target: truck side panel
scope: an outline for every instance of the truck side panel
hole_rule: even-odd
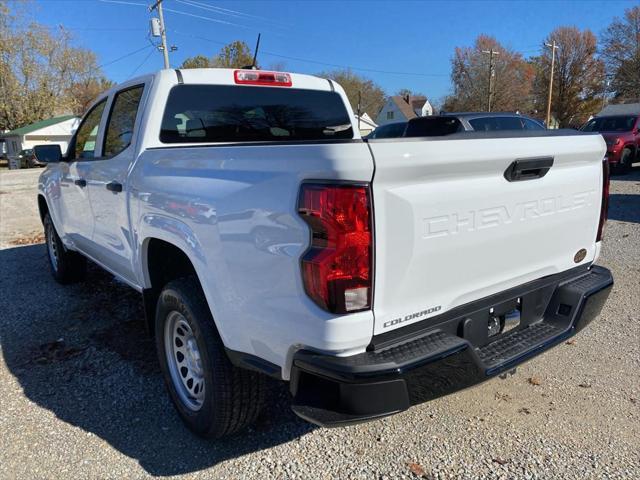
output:
[[[293,346],[303,346],[345,354],[363,350],[370,340],[373,329],[373,313],[369,311],[343,316],[336,316],[323,311],[310,300],[304,291],[300,270],[300,257],[309,245],[309,229],[297,214],[296,206],[301,182],[308,179],[370,181],[373,174],[373,163],[367,146],[361,140],[315,144],[178,147],[145,150],[136,162],[129,181],[132,205],[131,212],[136,212],[137,218],[132,219],[133,233],[141,246],[152,237],[172,241],[188,255],[198,274],[221,336],[227,348],[253,354],[283,367],[283,376],[288,377],[287,365]],[[148,278],[140,271],[140,283],[148,287]],[[144,258],[134,262],[145,266]],[[144,249],[139,249],[138,255],[142,256]]]

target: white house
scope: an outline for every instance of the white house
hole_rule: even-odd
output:
[[[378,125],[371,119],[369,115],[366,112],[359,116],[357,114],[355,115],[358,126],[361,136],[365,136],[371,133]]]
[[[608,105],[601,110],[596,116],[615,115],[640,115],[640,103],[624,103],[622,104],[614,104]]]
[[[53,143],[59,144],[64,152],[67,147],[72,135],[77,128],[80,120],[78,117],[71,115],[65,115],[44,120],[1,134],[0,135],[4,141],[8,157],[16,157],[21,150],[26,149],[30,149],[39,144]]]
[[[398,95],[388,97],[386,102],[378,114],[376,121],[377,125],[383,125],[391,123],[406,121],[416,117],[433,115],[433,108],[427,98],[422,96],[403,96]]]

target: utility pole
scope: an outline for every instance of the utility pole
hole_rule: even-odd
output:
[[[358,125],[358,129],[360,132],[360,128],[361,108],[361,90],[358,90],[358,100],[357,107]]]
[[[555,63],[555,52],[559,47],[554,39],[553,44],[545,43],[547,47],[551,48],[552,52],[552,58],[550,74],[549,85],[549,89],[547,106],[546,123],[546,127],[549,128],[551,112],[552,94],[554,73]]]
[[[493,87],[493,78],[495,74],[494,69],[494,63],[493,61],[494,55],[498,55],[501,53],[492,49],[488,50],[483,50],[482,53],[489,55],[489,76],[487,98],[487,111],[491,113],[491,105],[493,90],[492,85]]]
[[[166,30],[164,22],[162,6],[162,0],[157,0],[156,3],[149,7],[149,11],[151,12],[155,9],[159,10],[158,11],[158,15],[160,24],[161,35],[162,49],[164,60],[164,69],[170,69],[169,58],[169,50],[167,46]]]

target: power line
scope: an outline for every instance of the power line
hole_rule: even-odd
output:
[[[137,72],[148,60],[154,52],[154,50],[150,50],[146,57],[143,60],[129,75],[129,78],[133,77]]]
[[[286,29],[289,25],[282,24],[266,17],[250,14],[247,13],[220,7],[193,0],[176,0],[176,2],[196,8],[198,8],[222,15],[225,15],[237,18],[255,19],[264,22],[272,23],[275,26],[279,26]]]
[[[146,45],[143,47],[135,50],[124,55],[113,60],[100,65],[97,67],[95,67],[96,70],[112,64],[129,57],[144,50],[148,48],[151,48],[151,45]],[[87,73],[90,71],[95,69],[91,69],[91,70],[83,73]]]
[[[257,30],[256,28],[236,23],[205,16],[191,13],[179,10],[169,8],[165,8],[165,11],[177,14],[205,20],[216,23],[228,25],[233,26],[251,30]]]
[[[144,3],[134,2],[122,0],[98,0],[103,3],[122,4],[127,5],[144,6],[148,6]]]
[[[323,62],[299,57],[295,57],[262,50],[260,54],[307,63],[315,64],[337,68],[347,69],[374,73],[398,75],[405,75],[427,77],[448,77],[450,74],[423,73],[382,70],[353,66]],[[221,45],[225,45],[228,43],[196,35],[192,35],[175,30],[171,30],[172,33]]]

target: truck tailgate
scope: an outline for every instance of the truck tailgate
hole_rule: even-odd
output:
[[[375,224],[375,289],[373,306],[375,318],[374,334],[379,334],[439,315],[453,308],[535,279],[593,261],[597,253],[596,238],[601,204],[602,162],[606,147],[600,135],[564,135],[556,133],[516,138],[460,137],[430,140],[404,139],[369,141],[376,168],[372,186]],[[544,176],[533,175],[526,180],[508,181],[504,173],[516,161],[547,162],[553,158],[553,165]]]

